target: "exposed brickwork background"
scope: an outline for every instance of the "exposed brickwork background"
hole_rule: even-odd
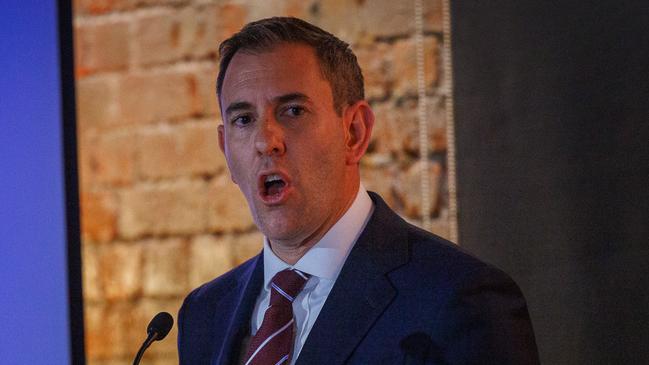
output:
[[[221,120],[214,90],[217,44],[249,21],[273,15],[296,15],[327,29],[353,45],[365,73],[367,95],[378,116],[370,150],[361,165],[365,187],[380,193],[401,215],[416,223],[420,213],[416,79],[413,1],[364,0],[349,1],[290,0],[256,1],[248,0],[75,0],[76,60],[81,187],[86,340],[89,365],[129,364],[143,339],[148,320],[161,309],[176,314],[183,298],[191,289],[239,264],[260,251],[262,239],[254,226],[242,195],[229,179],[224,160],[217,146],[216,124]],[[444,236],[448,232],[445,160],[446,146],[441,60],[441,0],[425,1],[425,55],[431,153],[429,157],[433,208],[433,231]],[[151,347],[145,361],[149,364],[176,364],[175,328],[168,339]]]

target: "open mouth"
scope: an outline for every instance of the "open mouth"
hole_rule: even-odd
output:
[[[279,196],[287,185],[285,180],[278,174],[271,174],[264,177],[263,184],[264,188],[263,195],[272,197],[275,196]]]

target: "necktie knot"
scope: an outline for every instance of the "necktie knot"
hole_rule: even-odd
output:
[[[271,282],[271,295],[270,304],[273,305],[289,304],[293,302],[295,298],[303,288],[310,276],[297,270],[286,269],[277,273],[273,278]]]

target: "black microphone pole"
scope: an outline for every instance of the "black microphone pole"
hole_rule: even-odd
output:
[[[154,341],[158,341],[164,339],[173,326],[173,317],[169,313],[165,312],[160,312],[152,319],[147,328],[147,337],[141,346],[133,362],[133,365],[138,365],[145,351]]]

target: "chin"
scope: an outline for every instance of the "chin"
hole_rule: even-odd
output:
[[[288,222],[284,219],[274,219],[270,217],[261,217],[255,220],[255,221],[259,230],[268,238],[272,240],[285,240],[290,237],[293,236],[296,230],[296,227]]]
[[[267,226],[262,232],[269,240],[274,241],[280,241],[284,242],[289,241],[296,236],[295,229],[291,229],[288,227],[269,227]]]

